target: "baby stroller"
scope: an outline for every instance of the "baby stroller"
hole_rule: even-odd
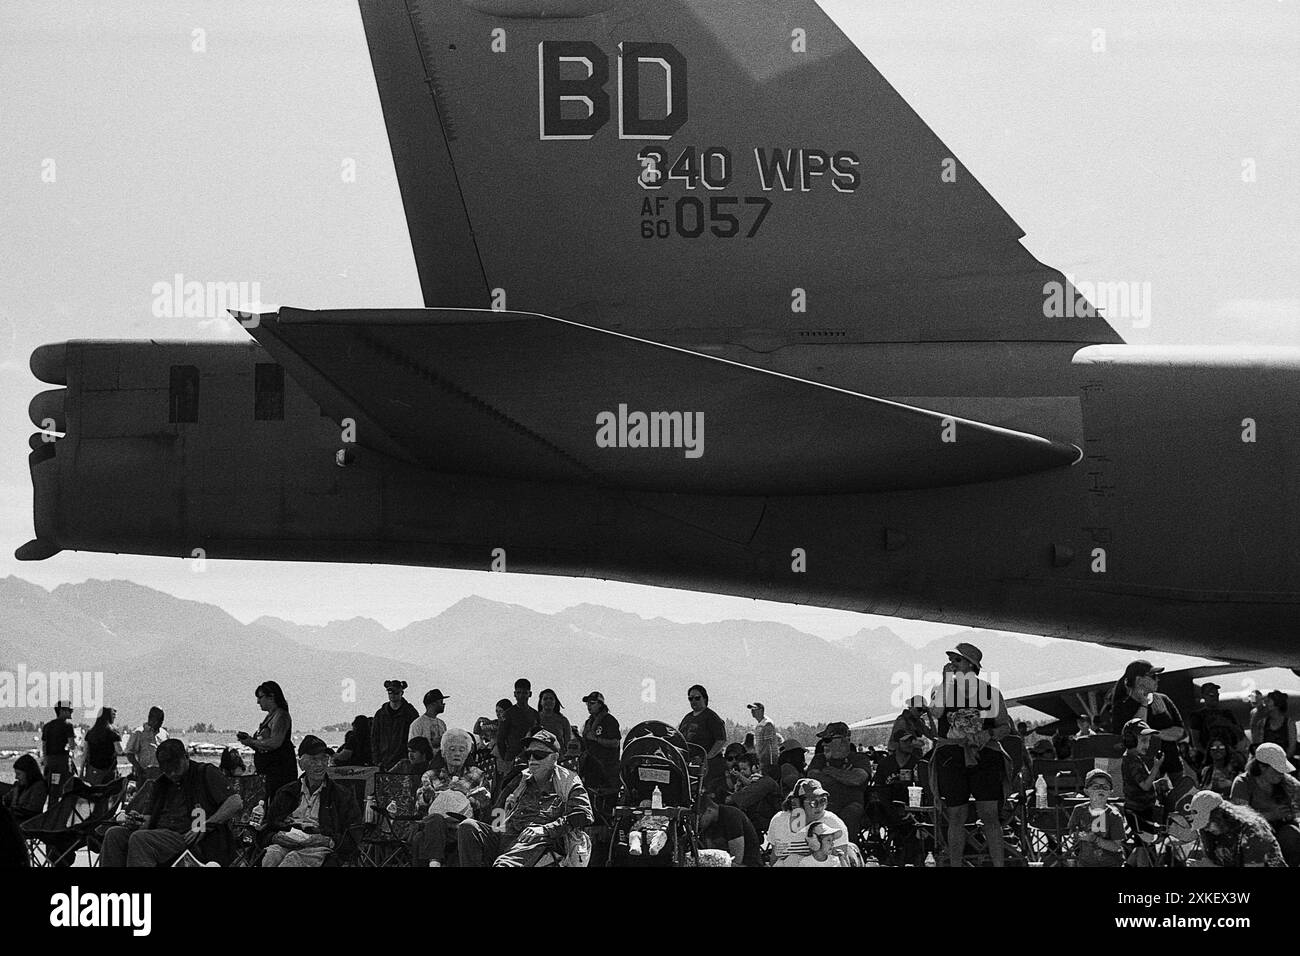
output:
[[[608,858],[609,865],[655,866],[684,866],[687,859],[698,866],[697,811],[703,763],[703,749],[687,743],[680,732],[663,722],[647,721],[633,727],[625,737],[620,762],[620,794],[614,813],[614,823]],[[692,762],[700,769],[693,771]]]

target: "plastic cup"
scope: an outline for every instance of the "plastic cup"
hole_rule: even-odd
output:
[[[920,786],[913,785],[908,787],[908,803],[910,807],[920,807],[923,790]]]

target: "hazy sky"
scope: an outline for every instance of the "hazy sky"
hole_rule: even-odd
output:
[[[121,0],[112,3],[5,1],[0,10],[0,437],[0,570],[48,585],[94,577],[120,577],[223,606],[245,620],[266,612],[309,623],[364,614],[394,626],[432,615],[469,593],[550,610],[585,601],[683,620],[753,617],[780,620],[828,637],[884,622],[912,641],[950,632],[952,627],[593,581],[400,568],[211,561],[200,575],[179,560],[68,553],[36,565],[15,562],[11,551],[31,536],[27,401],[42,388],[27,372],[27,355],[42,342],[85,337],[244,337],[228,323],[153,318],[151,286],[178,273],[195,280],[260,282],[263,301],[311,308],[420,306],[420,294],[365,41],[355,1]],[[1153,315],[1145,329],[1115,323],[1130,342],[1300,344],[1300,285],[1296,265],[1300,194],[1293,183],[1300,146],[1300,17],[1295,0],[1113,0],[821,0],[829,13],[1027,232],[1025,244],[1038,258],[1083,280],[1151,282]],[[344,184],[338,172],[345,157],[356,160],[357,182]],[[1242,182],[1243,161],[1254,160],[1257,181]],[[193,51],[195,28],[205,30],[206,52]],[[1105,52],[1095,52],[1096,30],[1105,30]],[[41,181],[53,159],[55,182]]]

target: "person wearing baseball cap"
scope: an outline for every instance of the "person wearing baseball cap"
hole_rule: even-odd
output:
[[[1083,790],[1088,797],[1088,803],[1074,807],[1067,824],[1067,831],[1075,835],[1076,864],[1081,867],[1118,867],[1124,864],[1125,825],[1122,813],[1109,802],[1113,788],[1112,778],[1106,770],[1094,769],[1085,774]]]
[[[432,751],[436,754],[440,748],[442,736],[447,731],[447,724],[439,717],[445,710],[445,701],[449,699],[440,689],[436,688],[427,692],[423,697],[424,713],[417,717],[411,724],[408,731],[408,740],[417,737],[423,737],[429,741]]]
[[[806,834],[808,827],[824,822],[830,830],[839,832],[835,844],[836,849],[848,846],[847,827],[837,815],[827,809],[830,796],[817,779],[809,777],[798,780],[783,805],[783,809],[773,817],[767,830],[766,840],[773,850],[776,867],[798,866],[811,851]]]
[[[829,795],[828,810],[836,814],[847,826],[847,837],[850,842],[856,841],[865,815],[865,792],[871,776],[872,766],[870,759],[866,754],[858,753],[852,742],[848,724],[837,721],[828,724],[818,735],[822,742],[822,752],[813,757],[806,775],[819,781]]]
[[[1276,837],[1288,866],[1300,866],[1300,822],[1296,819],[1300,811],[1300,781],[1291,775],[1296,769],[1279,744],[1269,742],[1260,744],[1245,769],[1233,782],[1229,796],[1233,803],[1249,807],[1265,819]]]
[[[783,737],[778,732],[773,721],[766,716],[765,707],[762,702],[754,702],[746,705],[755,722],[754,735],[754,753],[758,757],[760,768],[765,772],[776,765]]]
[[[386,772],[406,757],[410,724],[420,716],[413,706],[403,698],[407,682],[391,678],[383,683],[388,699],[386,704],[380,707],[371,720],[371,757],[380,770]]]
[[[1184,719],[1173,701],[1166,695],[1158,692],[1159,677],[1163,669],[1144,659],[1137,659],[1128,665],[1112,691],[1111,729],[1113,733],[1123,736],[1125,725],[1134,718],[1140,719],[1159,734],[1158,747],[1162,754],[1157,763],[1163,762],[1167,770],[1176,765],[1180,758],[1177,745],[1186,736]]]
[[[353,835],[362,822],[362,811],[351,791],[326,775],[334,751],[318,736],[306,735],[297,748],[298,765],[302,773],[298,778],[275,793],[270,802],[263,838],[270,842],[258,865],[265,867],[320,867],[334,852],[342,862],[351,859],[357,850]]]
[[[894,845],[900,848],[903,857],[897,862],[907,865],[923,865],[924,849],[918,832],[917,821],[906,808],[909,802],[909,786],[924,786],[921,777],[921,745],[924,739],[908,728],[893,736],[892,748],[877,762],[869,793],[868,812],[874,826],[887,826]]]
[[[156,757],[161,774],[156,778],[150,803],[143,815],[132,819],[124,825],[111,826],[104,835],[100,857],[101,867],[148,867],[169,866],[188,850],[201,861],[229,865],[235,854],[235,839],[230,823],[243,807],[242,799],[215,764],[190,759],[183,741],[173,738],[158,743]],[[204,822],[203,828],[195,828],[194,821],[201,818]]]
[[[595,822],[589,796],[580,776],[558,764],[561,748],[559,739],[549,731],[538,728],[529,733],[522,739],[522,750],[528,765],[504,800],[498,795],[504,815],[490,821],[467,819],[457,829],[460,865],[471,867],[532,867],[549,851],[563,855],[569,852],[565,837],[573,837]]]
[[[609,712],[603,693],[593,690],[581,699],[589,712],[581,732],[581,746],[578,771],[592,796],[593,802],[604,812],[613,808],[619,789],[619,760],[621,745],[621,732],[618,720]]]
[[[71,722],[73,707],[71,700],[58,700],[55,706],[55,718],[43,725],[41,733],[42,745],[43,769],[52,805],[57,802],[71,772],[70,747],[75,745],[75,729]]]
[[[1287,865],[1276,837],[1267,822],[1255,811],[1224,799],[1222,795],[1210,790],[1203,790],[1193,795],[1188,812],[1191,827],[1199,832],[1204,858],[1190,861],[1189,865],[1208,867],[1283,867]]]
[[[1121,762],[1121,774],[1126,812],[1134,817],[1145,832],[1155,832],[1156,782],[1162,775],[1159,751],[1152,751],[1152,739],[1158,736],[1158,732],[1140,718],[1132,718],[1121,727],[1121,739],[1125,749]]]
[[[910,698],[905,706],[894,722],[887,745],[887,750],[891,753],[896,752],[898,739],[905,733],[911,733],[918,748],[923,748],[926,740],[931,739],[935,736],[935,728],[929,713],[926,698],[919,694]]]

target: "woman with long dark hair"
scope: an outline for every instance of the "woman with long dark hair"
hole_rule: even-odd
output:
[[[1289,695],[1281,691],[1273,690],[1262,698],[1263,717],[1260,726],[1260,738],[1252,742],[1257,746],[1262,743],[1274,743],[1281,747],[1288,759],[1293,760],[1297,758],[1297,736],[1295,722],[1288,717]]]
[[[257,686],[255,693],[258,705],[266,715],[254,735],[241,732],[237,735],[240,742],[254,750],[254,772],[265,776],[265,792],[269,800],[282,787],[297,779],[297,758],[291,737],[292,723],[287,701],[278,683],[267,681]]]
[[[108,783],[117,777],[117,757],[122,750],[120,734],[111,726],[116,717],[115,708],[103,707],[95,722],[85,736],[85,756],[83,764],[82,775],[86,782],[93,785]]]
[[[1234,752],[1230,752],[1222,739],[1215,739],[1208,745],[1206,765],[1201,769],[1200,782],[1201,789],[1214,791],[1223,796],[1228,796],[1235,778],[1243,768],[1240,755]]]
[[[48,789],[38,762],[32,754],[24,753],[14,761],[15,785],[3,796],[4,803],[16,822],[20,823],[43,812],[48,795]]]
[[[539,726],[555,735],[560,743],[560,755],[566,754],[572,732],[568,720],[562,713],[562,705],[553,689],[547,688],[540,693],[538,700]]]
[[[1172,761],[1178,758],[1178,742],[1186,738],[1184,719],[1172,700],[1166,695],[1158,691],[1159,678],[1164,669],[1153,665],[1148,661],[1139,659],[1131,662],[1114,687],[1111,698],[1111,733],[1123,735],[1125,726],[1133,719],[1140,719],[1151,729],[1157,732],[1157,740],[1152,743],[1162,754],[1155,762],[1165,759]]]

